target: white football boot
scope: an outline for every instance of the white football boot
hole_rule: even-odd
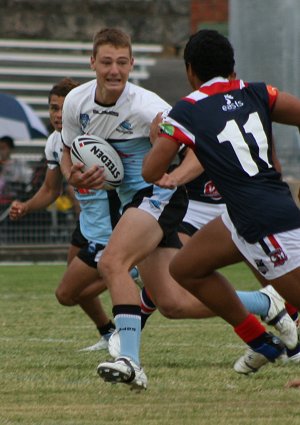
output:
[[[279,338],[275,336],[270,333],[265,343],[258,349],[260,352],[254,350],[248,347],[244,355],[237,360],[234,365],[234,369],[237,373],[244,374],[248,374],[257,372],[262,366],[270,362],[274,362],[284,353],[285,347],[283,342]],[[270,357],[266,357],[267,354]]]
[[[84,348],[79,350],[81,352],[87,352],[94,351],[107,350],[108,348],[108,341],[106,338],[102,337],[101,338],[96,344]]]
[[[129,385],[131,389],[137,391],[146,390],[147,386],[147,377],[142,367],[135,364],[130,358],[126,357],[120,357],[113,361],[102,362],[98,366],[97,371],[99,375],[105,382],[109,382],[113,384],[122,383]]]
[[[117,330],[115,330],[112,334],[108,341],[108,350],[110,355],[115,359],[119,357],[120,357],[120,339],[119,334]]]
[[[300,363],[300,343],[298,342],[297,346],[293,349],[292,350],[288,349],[286,351],[286,356],[284,359],[284,360],[287,364],[289,362],[296,363]]]
[[[259,291],[267,295],[270,301],[270,305],[269,310],[267,316],[262,318],[264,322],[275,327],[275,328],[279,333],[280,338],[284,343],[288,349],[293,349],[297,346],[298,342],[298,334],[297,327],[295,323],[292,319],[287,312],[285,308],[285,302],[281,296],[271,285],[269,285],[259,290]]]

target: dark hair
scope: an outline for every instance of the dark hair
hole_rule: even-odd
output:
[[[201,81],[205,82],[215,77],[220,76],[226,78],[234,72],[234,67],[235,63],[234,56],[234,50],[228,39],[217,31],[205,29],[199,31],[190,37],[186,45],[184,52],[184,59],[186,67],[190,64],[193,70]]]
[[[60,97],[66,97],[69,92],[74,88],[80,85],[79,84],[79,83],[69,78],[64,78],[55,84],[50,91],[48,95],[48,103],[50,103],[51,97],[52,95],[56,95]]]
[[[3,142],[7,144],[7,146],[11,148],[11,149],[15,149],[13,148],[15,147],[13,138],[10,137],[5,135],[0,138],[0,142]]]
[[[95,33],[93,40],[93,56],[95,59],[99,46],[106,44],[110,44],[116,48],[123,47],[128,47],[131,58],[132,52],[131,39],[129,35],[122,30],[117,28],[105,28]]]

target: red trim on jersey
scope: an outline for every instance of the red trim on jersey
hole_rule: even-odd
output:
[[[181,99],[192,104],[198,103],[197,102],[197,100],[187,97],[185,97]]]
[[[241,89],[241,80],[232,80],[227,82],[219,82],[212,84],[208,86],[204,86],[200,87],[199,91],[210,96],[220,93],[229,92],[229,91]],[[278,95],[278,89],[270,85],[266,85],[269,97],[269,106],[271,110],[274,106]],[[244,86],[247,87],[250,83],[243,82]],[[192,103],[196,103],[192,100],[186,99],[184,99]]]
[[[206,94],[210,96],[220,93],[241,89],[241,87],[240,80],[231,80],[233,81],[224,82],[220,82],[214,83],[208,86],[204,86],[200,87],[199,91]],[[249,84],[245,83],[243,84],[246,86]]]
[[[193,142],[189,139],[185,138],[183,142],[181,139],[176,138],[176,134],[174,134],[174,136],[167,135],[169,134],[162,133],[160,137],[162,137],[173,141],[180,145],[183,144],[193,149],[194,151],[195,147],[195,146]],[[183,134],[182,132],[181,134]]]
[[[267,89],[269,97],[269,103],[270,109],[274,109],[273,108],[278,96],[278,89],[270,85],[267,85]]]

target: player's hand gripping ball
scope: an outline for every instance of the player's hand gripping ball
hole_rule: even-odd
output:
[[[114,189],[121,184],[124,176],[124,168],[120,157],[116,150],[107,142],[102,138],[92,135],[83,135],[75,138],[72,144],[70,153],[73,164],[80,162],[84,164],[84,171],[85,171],[95,165],[105,168],[105,181],[103,189],[108,190]]]

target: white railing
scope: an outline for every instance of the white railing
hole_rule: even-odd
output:
[[[32,107],[39,117],[46,121],[48,120],[48,93],[55,82],[64,77],[69,77],[81,83],[95,78],[95,74],[90,68],[90,57],[92,46],[91,42],[35,40],[0,39],[0,91],[15,96]],[[130,81],[139,84],[149,77],[149,68],[155,65],[157,55],[162,52],[162,46],[157,44],[132,44],[135,61],[133,70],[130,74]]]

